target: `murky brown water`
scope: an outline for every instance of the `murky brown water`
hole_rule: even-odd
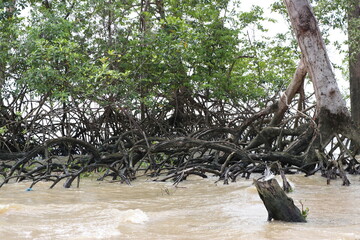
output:
[[[169,183],[160,183],[138,180],[131,186],[114,183],[98,182],[88,179],[82,181],[79,189],[63,189],[60,185],[55,189],[48,189],[49,183],[41,183],[35,186],[34,191],[25,191],[29,184],[9,184],[0,189],[0,239],[112,239],[244,239],[249,240],[274,239],[360,239],[360,177],[351,177],[351,187],[342,187],[340,180],[327,187],[325,179],[318,176],[307,178],[298,175],[288,177],[295,187],[295,191],[289,195],[299,207],[299,199],[310,209],[308,223],[292,224],[277,222],[267,222],[267,212],[256,192],[251,180],[240,180],[229,185],[215,184],[215,179],[194,179],[181,183],[179,188],[175,188]]]

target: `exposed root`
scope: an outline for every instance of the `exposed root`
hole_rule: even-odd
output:
[[[99,182],[104,180],[117,181],[128,184],[139,176],[146,176],[155,181],[173,181],[175,186],[192,174],[203,178],[214,176],[225,184],[236,181],[238,177],[248,178],[255,173],[262,173],[269,167],[273,174],[279,174],[283,179],[284,191],[291,191],[291,187],[286,180],[285,174],[298,173],[304,173],[307,177],[320,171],[328,183],[339,176],[347,187],[350,183],[346,174],[360,174],[360,165],[356,158],[348,136],[335,134],[323,146],[319,136],[319,130],[308,114],[313,114],[311,108],[307,108],[300,114],[296,112],[277,126],[272,126],[268,124],[273,115],[271,111],[259,112],[252,118],[236,128],[229,128],[223,127],[209,128],[185,135],[181,134],[149,136],[144,131],[137,129],[127,131],[95,144],[83,140],[67,137],[56,138],[45,141],[42,145],[34,146],[30,151],[0,154],[0,174],[3,178],[0,187],[9,182],[18,181],[30,181],[30,187],[35,186],[38,182],[45,181],[51,182],[51,189],[61,182],[65,188],[71,187],[75,181],[78,186],[83,176],[96,175]]]

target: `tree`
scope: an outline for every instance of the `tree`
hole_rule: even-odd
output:
[[[64,177],[73,180],[83,172],[104,166],[123,179],[131,180],[134,167],[145,166],[158,174],[169,169],[169,174],[165,179],[175,178],[180,181],[190,174],[204,175],[206,171],[223,178],[225,182],[240,175],[248,176],[255,171],[261,171],[268,162],[281,161],[280,168],[291,165],[308,174],[318,162],[326,170],[332,166],[321,157],[330,142],[338,139],[335,149],[341,147],[342,139],[348,138],[359,142],[358,129],[351,123],[350,114],[337,86],[317,23],[308,1],[286,1],[294,30],[301,52],[282,35],[272,39],[265,36],[263,11],[258,6],[247,12],[237,13],[228,0],[206,1],[183,1],[181,5],[176,1],[98,1],[92,0],[66,1],[30,1],[31,14],[26,23],[26,33],[21,33],[15,59],[23,59],[17,78],[15,89],[30,89],[34,96],[42,99],[29,108],[12,106],[18,113],[13,124],[21,127],[13,130],[24,137],[21,143],[24,149],[34,149],[11,168],[7,181],[15,177],[10,175],[23,172],[27,178],[37,180],[27,166],[33,164],[33,156],[84,154],[87,161],[77,162],[83,167],[80,171],[77,164],[68,164]],[[317,107],[312,107],[306,99],[303,85],[307,73],[313,82]],[[18,157],[7,152],[22,148],[1,147],[13,159]],[[16,102],[26,103],[27,90]],[[55,136],[65,137],[53,142],[49,151],[48,145]],[[299,93],[298,106],[294,106],[297,92]],[[344,153],[336,162],[340,164],[345,157]],[[276,101],[278,93],[285,90],[284,94]],[[2,142],[9,143],[7,134]],[[296,69],[295,59],[301,59]],[[87,144],[98,146],[95,150]],[[43,166],[33,171],[43,171]],[[46,102],[46,109],[40,106]]]
[[[0,141],[0,148],[5,147],[8,141],[8,149],[18,150],[22,149],[15,143],[22,141],[23,139],[21,132],[20,124],[16,123],[16,115],[17,109],[9,108],[9,104],[16,102],[14,101],[21,99],[18,94],[24,89],[14,89],[13,87],[15,83],[22,75],[25,60],[19,50],[22,47],[18,37],[24,34],[22,21],[19,15],[20,11],[24,8],[24,1],[9,0],[0,2],[0,29],[1,27],[0,38],[1,43],[0,46],[0,135],[4,135],[6,134],[12,138],[7,141]],[[15,148],[12,148],[11,144],[15,144]],[[16,126],[11,129],[10,125]]]
[[[350,0],[348,10],[348,20],[349,54],[349,74],[350,86],[351,108],[351,112],[352,120],[358,125],[360,125],[360,64],[360,44],[359,46],[360,38],[360,1],[356,0]]]
[[[318,25],[308,0],[300,0],[296,1],[290,0],[284,0],[286,5],[294,31],[304,58],[311,79],[313,83],[316,99],[316,119],[318,126],[317,147],[324,148],[336,134],[343,134],[352,139],[359,145],[359,141],[358,128],[352,124],[349,111],[347,110],[345,102],[341,95],[324,45]]]
[[[7,38],[11,39],[13,37],[10,32],[9,34],[11,28],[14,24],[14,19],[13,19],[15,12],[15,6],[16,2],[17,1],[14,0],[10,1],[6,1],[2,2],[0,6],[2,9],[0,13],[0,23],[2,28],[4,28],[1,33],[1,39],[4,43],[1,46],[0,50],[2,54],[1,56],[0,71],[0,110],[2,114],[3,112],[3,105],[4,107],[3,98],[3,93],[5,85],[6,80],[6,76],[9,53],[10,48],[12,47],[10,45],[5,43]]]

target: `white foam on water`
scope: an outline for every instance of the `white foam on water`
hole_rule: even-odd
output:
[[[0,213],[3,213],[9,210],[11,205],[7,204],[0,204]]]
[[[32,230],[32,239],[36,240],[55,239],[76,239],[80,240],[97,239],[107,239],[116,237],[121,235],[119,228],[121,218],[119,215],[120,210],[110,208],[99,210],[93,206],[85,205],[86,207],[76,204],[81,211],[78,212],[74,211],[72,216],[68,214],[65,209],[65,218],[52,219],[48,219],[48,222],[39,222],[38,225],[33,227],[37,229]]]
[[[150,220],[147,214],[141,210],[139,209],[129,209],[131,210],[127,210],[121,213],[122,217],[122,221],[125,222],[129,222],[133,223],[142,224]]]
[[[31,239],[37,240],[54,239],[76,239],[80,240],[97,239],[117,239],[121,234],[119,227],[125,224],[131,223],[136,224],[143,224],[149,220],[148,215],[143,211],[139,209],[120,210],[109,206],[105,209],[97,208],[96,206],[90,205],[75,204],[63,210],[63,214],[56,207],[49,211],[55,210],[66,218],[62,219],[47,219],[47,221],[37,223],[37,224],[31,232]],[[28,239],[29,233],[28,236],[22,236]],[[74,214],[69,214],[72,210]],[[78,211],[74,211],[77,207]],[[47,217],[45,213],[43,217]]]
[[[150,220],[148,216],[144,211],[137,209],[119,209],[117,204],[86,204],[44,204],[42,205],[0,204],[0,214],[5,217],[1,220],[5,223],[8,219],[19,222],[27,222],[22,227],[22,231],[16,231],[15,227],[7,226],[6,229],[0,226],[0,236],[15,231],[16,233],[12,239],[33,239],[35,240],[50,239],[113,239],[121,235],[120,227],[129,224],[143,224]]]
[[[0,214],[6,213],[7,212],[11,210],[13,210],[20,209],[21,207],[20,205],[16,204],[0,204]]]

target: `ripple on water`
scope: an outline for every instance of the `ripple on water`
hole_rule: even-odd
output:
[[[79,239],[83,240],[100,239],[189,239],[193,240],[216,239],[244,239],[269,240],[286,239],[360,239],[360,200],[359,196],[360,188],[359,177],[351,178],[352,186],[343,188],[340,181],[333,181],[330,186],[326,186],[326,179],[316,176],[305,178],[300,175],[287,176],[297,188],[289,195],[299,207],[300,200],[311,210],[306,224],[288,224],[280,222],[266,222],[267,212],[250,180],[239,179],[236,183],[225,185],[221,183],[214,184],[215,179],[183,181],[176,189],[171,183],[152,183],[136,181],[131,186],[84,181],[79,189],[48,189],[48,183],[40,184],[30,192],[26,192],[27,184],[10,184],[1,189],[0,200],[0,239],[33,239],[37,240],[48,239]]]
[[[21,206],[8,204],[10,205],[0,205],[0,213],[8,211],[11,209],[19,209],[16,214],[8,214],[2,218],[0,229],[0,236],[9,236],[5,239],[32,239],[36,240],[49,239],[117,239],[121,234],[119,227],[125,224],[143,224],[150,220],[148,216],[144,211],[137,209],[116,209],[112,204],[98,206],[94,204],[52,204],[28,206],[25,205]],[[21,230],[19,232],[19,224],[14,225],[6,224],[7,220],[11,222],[22,222]]]
[[[8,211],[21,209],[21,205],[17,204],[0,204],[0,214],[3,214],[8,212]]]

